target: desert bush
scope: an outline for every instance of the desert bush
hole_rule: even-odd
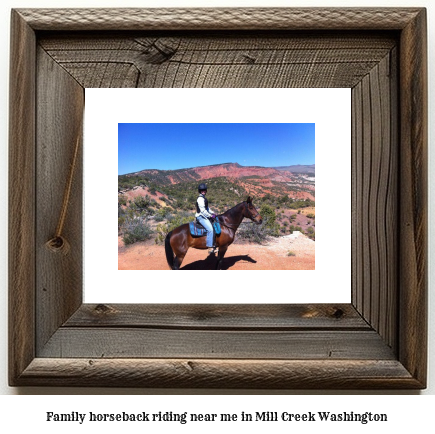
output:
[[[302,228],[299,226],[290,225],[290,229],[289,227],[291,233],[293,233],[295,231],[303,232]]]
[[[287,203],[288,201],[289,203],[289,199],[287,195],[283,195],[278,198],[278,203],[283,204]]]
[[[118,192],[122,190],[129,189],[133,188],[133,187],[141,185],[142,186],[146,186],[148,181],[148,179],[144,177],[138,176],[133,176],[121,175],[119,176],[118,177]]]
[[[279,235],[279,225],[275,222],[272,224],[269,223],[268,218],[262,215],[263,219],[263,223],[260,225],[253,223],[245,223],[241,225],[236,233],[236,240],[239,239],[261,244],[267,241],[269,237],[275,237]]]
[[[260,209],[260,213],[263,219],[263,224],[261,225],[267,227],[268,236],[279,236],[280,225],[276,222],[277,218],[276,214],[273,208],[267,204],[263,204]]]
[[[163,244],[166,236],[170,231],[183,224],[193,221],[193,217],[191,213],[182,213],[180,214],[168,216],[168,219],[166,223],[162,223],[158,225],[156,229],[157,233],[157,237],[155,239],[155,244]]]
[[[154,217],[155,221],[160,222],[169,217],[171,212],[171,210],[167,207],[162,207],[156,212]]]
[[[118,218],[118,235],[121,235],[122,233],[122,226],[124,225],[125,221],[125,217],[123,216],[119,217]]]
[[[121,227],[122,235],[123,240],[126,245],[134,243],[138,241],[143,241],[152,237],[152,230],[146,218],[142,217],[134,217],[132,218],[126,218],[123,222]],[[119,218],[118,221],[119,224]]]
[[[118,195],[118,206],[126,206],[127,204],[127,198],[126,196],[121,194],[122,195]]]
[[[267,220],[267,225],[269,226],[275,223],[276,218],[276,214],[272,207],[266,204],[262,204],[260,209],[260,213],[262,217],[262,218]]]
[[[135,197],[133,202],[130,205],[131,208],[140,212],[145,210],[151,205],[151,201],[149,195],[144,195],[146,196],[139,196]]]
[[[315,230],[311,225],[306,231],[307,235],[310,239],[315,240]]]

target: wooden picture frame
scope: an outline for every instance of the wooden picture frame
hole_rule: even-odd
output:
[[[10,88],[9,311],[9,381],[12,386],[77,386],[292,389],[416,389],[426,387],[427,353],[427,82],[426,10],[422,8],[337,9],[265,9],[21,9],[12,11]],[[81,139],[85,87],[125,87],[350,87],[352,96],[352,303],[344,305],[92,305],[82,304],[82,172]],[[62,238],[50,251],[46,242],[56,236],[62,207],[66,202]],[[64,240],[69,243],[69,251],[62,250]]]

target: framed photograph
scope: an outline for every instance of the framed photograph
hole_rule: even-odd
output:
[[[427,365],[427,97],[426,11],[422,8],[306,8],[257,9],[20,9],[11,11],[9,259],[9,385],[277,389],[425,389]],[[328,137],[337,143],[343,130],[348,138],[340,149],[316,140],[316,166],[331,164],[334,173],[323,175],[330,186],[320,207],[322,184],[317,178],[318,212],[314,217],[318,231],[315,268],[306,271],[318,276],[311,283],[320,294],[332,292],[335,286],[344,286],[349,299],[291,299],[288,294],[305,286],[294,278],[299,270],[230,270],[231,245],[219,271],[187,269],[175,274],[167,270],[119,270],[116,228],[114,183],[119,176],[157,168],[150,165],[119,173],[110,156],[120,160],[119,125],[145,124],[151,126],[179,124],[243,125],[282,124],[314,122],[320,132],[327,119],[338,122]],[[334,98],[304,97],[312,111],[318,106],[319,120],[311,121],[291,116],[293,92],[302,91],[344,92],[347,111],[336,110]],[[228,292],[229,297],[207,299],[185,288],[197,286],[198,277],[210,280],[210,293]],[[332,232],[348,237],[349,252],[335,259]],[[132,220],[146,215],[132,197],[118,205],[121,218],[130,199]],[[133,95],[135,103],[115,101],[122,89]],[[235,118],[216,117],[216,112],[236,112]],[[251,189],[259,185],[251,171],[248,176]],[[134,284],[140,298],[128,296]],[[344,164],[336,164],[341,155],[349,155]],[[201,110],[188,109],[191,99]],[[194,163],[191,168],[219,162]],[[186,285],[176,293],[176,281]],[[96,116],[88,114],[100,103]],[[247,120],[243,117],[253,109],[255,113]],[[106,231],[105,220],[114,222]],[[106,277],[121,276],[119,281]]]
[[[91,303],[215,303],[350,303],[351,297],[351,89],[242,89],[86,89],[84,149],[85,179],[90,188],[84,188],[84,234],[108,234],[95,243],[93,237],[84,236],[84,303]],[[217,252],[208,254],[204,230],[191,234],[197,211],[198,185],[206,184],[209,208],[224,226],[216,237]],[[165,241],[166,235],[184,224],[184,233],[189,230],[184,259],[176,266],[187,273],[165,273],[157,292],[146,289],[151,279],[162,280],[161,270],[169,270],[168,255],[172,249]],[[257,224],[248,217],[233,223],[220,220],[232,209],[244,211],[247,197],[251,197],[253,215],[259,214],[263,223]],[[202,285],[191,284],[198,279],[211,280],[208,272],[217,268],[236,272],[221,274],[218,282]],[[267,283],[278,278],[292,283],[284,289],[279,283],[271,286]],[[340,184],[340,198],[331,199],[331,192]],[[340,217],[338,233],[337,215],[330,206],[334,200]],[[99,146],[86,145],[104,142],[104,160]],[[227,100],[238,100],[237,104],[227,107]],[[104,171],[104,188],[92,188],[100,185]],[[204,111],[205,100],[212,102]],[[337,156],[331,161],[331,153]]]

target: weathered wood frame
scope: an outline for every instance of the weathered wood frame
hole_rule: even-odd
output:
[[[12,11],[10,95],[9,304],[9,381],[12,386],[31,385],[143,387],[176,387],[300,389],[419,388],[426,387],[427,287],[427,126],[426,9],[313,9],[103,10],[24,9]],[[294,37],[294,31],[327,32],[338,35],[350,32],[366,35],[379,32],[398,41],[385,62],[379,62],[352,87],[353,122],[352,195],[352,261],[353,265],[352,304],[346,305],[82,305],[82,278],[81,191],[81,165],[72,191],[65,235],[72,246],[68,256],[47,251],[43,245],[54,233],[75,141],[81,129],[85,91],[72,72],[47,52],[40,39],[88,32],[126,34],[137,31],[181,35],[241,31],[266,36],[278,31],[281,37]]]

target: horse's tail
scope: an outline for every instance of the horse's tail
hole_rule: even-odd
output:
[[[172,231],[168,233],[165,239],[165,250],[167,262],[171,270],[173,269],[174,263],[174,253],[172,248],[170,244],[170,240],[172,233]]]

